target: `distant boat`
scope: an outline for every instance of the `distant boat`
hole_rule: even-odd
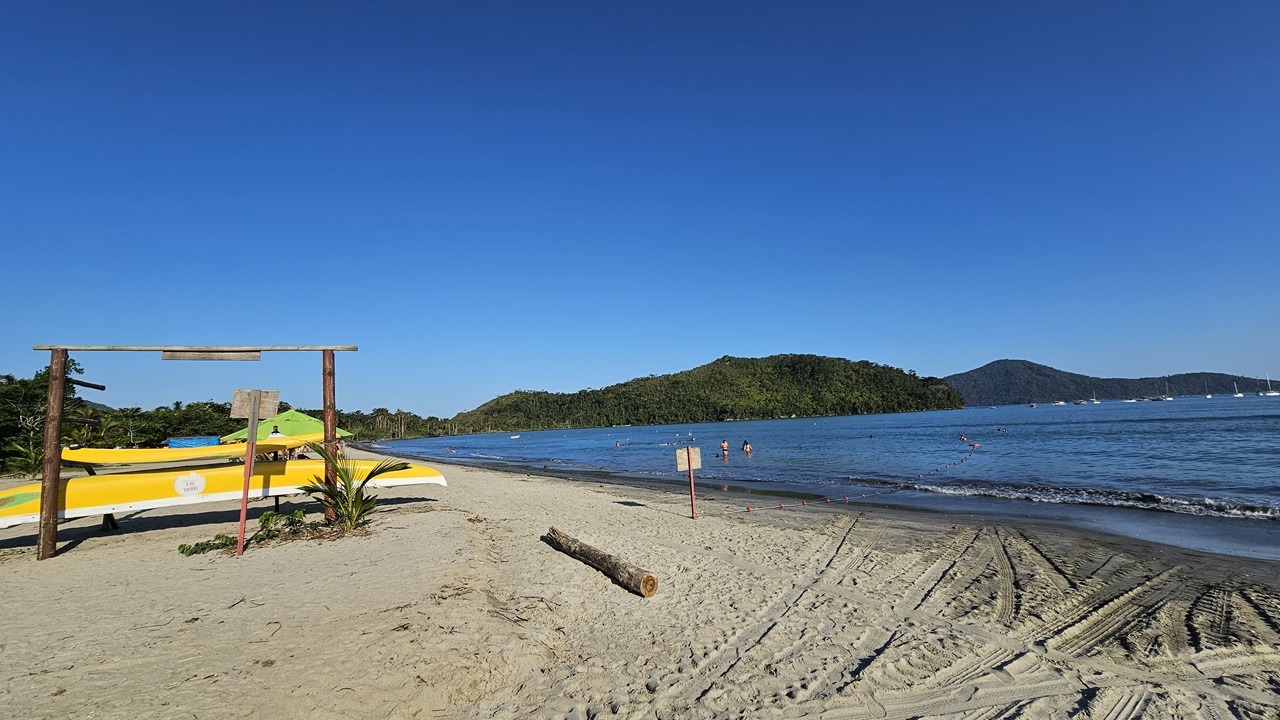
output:
[[[1266,377],[1267,379],[1267,386],[1268,388],[1264,395],[1269,397],[1280,396],[1280,391],[1276,391],[1272,389],[1268,373]]]
[[[1128,403],[1135,403],[1139,401],[1136,399],[1127,399],[1123,400],[1123,402]]]
[[[1074,402],[1075,405],[1087,405],[1088,401],[1083,399]]]
[[[516,435],[511,435],[510,434],[509,439],[519,439],[521,436],[518,434],[514,434]]]
[[[1207,385],[1207,380],[1205,383],[1206,392],[1205,397],[1207,399],[1213,399],[1213,394],[1209,393]]]
[[[1237,382],[1233,382],[1234,393],[1233,397],[1237,397],[1238,398],[1246,396],[1238,390]]]
[[[1037,403],[1032,402],[1029,405],[1030,408],[1035,408],[1037,407]]]
[[[1067,403],[1064,401],[1056,401],[1051,403],[1052,406],[1065,406]]]
[[[1095,392],[1093,396],[1091,399],[1091,404],[1100,404],[1100,401],[1096,398],[1096,394]]]

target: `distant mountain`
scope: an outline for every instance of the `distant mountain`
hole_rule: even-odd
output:
[[[493,399],[475,410],[459,414],[452,421],[466,431],[505,430],[699,422],[880,413],[955,408],[963,405],[962,396],[938,378],[920,377],[889,366],[811,355],[779,355],[765,358],[723,357],[709,364],[674,374],[639,378],[604,388],[568,393],[518,391]]]
[[[976,369],[944,378],[947,383],[962,394],[967,405],[995,405],[1035,403],[1096,398],[1101,399],[1122,399],[1163,395],[1167,390],[1170,395],[1203,395],[1206,391],[1215,394],[1233,394],[1233,383],[1237,384],[1241,392],[1251,393],[1264,386],[1265,380],[1219,373],[1186,373],[1167,376],[1138,378],[1099,378],[1067,372],[1023,360],[999,360]]]

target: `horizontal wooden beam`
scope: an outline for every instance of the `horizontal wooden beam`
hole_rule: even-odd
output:
[[[78,386],[103,391],[107,389],[105,385],[102,385],[69,377],[65,379],[67,383]]]
[[[252,352],[311,351],[357,351],[359,347],[354,345],[334,346],[173,346],[122,346],[100,345],[35,345],[32,350],[63,350],[80,352],[89,351],[185,352]]]
[[[249,352],[237,351],[162,351],[162,360],[206,360],[229,361],[260,361],[262,352],[256,351]]]

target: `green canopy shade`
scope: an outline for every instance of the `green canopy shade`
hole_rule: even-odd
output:
[[[278,427],[279,431],[287,436],[323,433],[324,429],[322,421],[292,409],[273,417],[259,420],[257,438],[259,442],[265,440],[272,431],[272,427]],[[246,441],[248,434],[248,427],[220,438],[224,442]],[[351,437],[352,433],[337,427],[337,436],[342,437]]]

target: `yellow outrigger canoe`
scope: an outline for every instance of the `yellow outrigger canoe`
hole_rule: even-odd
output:
[[[57,518],[68,519],[199,503],[238,500],[242,497],[245,465],[228,463],[224,465],[178,468],[71,478],[61,481]],[[249,493],[251,499],[299,494],[301,486],[319,482],[324,474],[324,462],[319,459],[255,463]],[[0,491],[0,528],[40,520],[40,483],[32,483]],[[447,485],[443,475],[433,468],[411,464],[408,469],[380,475],[369,483],[369,487],[382,488],[422,484]],[[350,461],[359,477],[377,465],[377,461]]]
[[[186,448],[122,449],[81,448],[61,450],[63,461],[89,465],[110,464],[150,464],[209,459],[226,459],[243,458],[247,450],[246,442],[220,445]],[[301,447],[309,443],[322,443],[324,439],[323,432],[301,435],[273,438],[256,443],[255,453],[263,454]]]

